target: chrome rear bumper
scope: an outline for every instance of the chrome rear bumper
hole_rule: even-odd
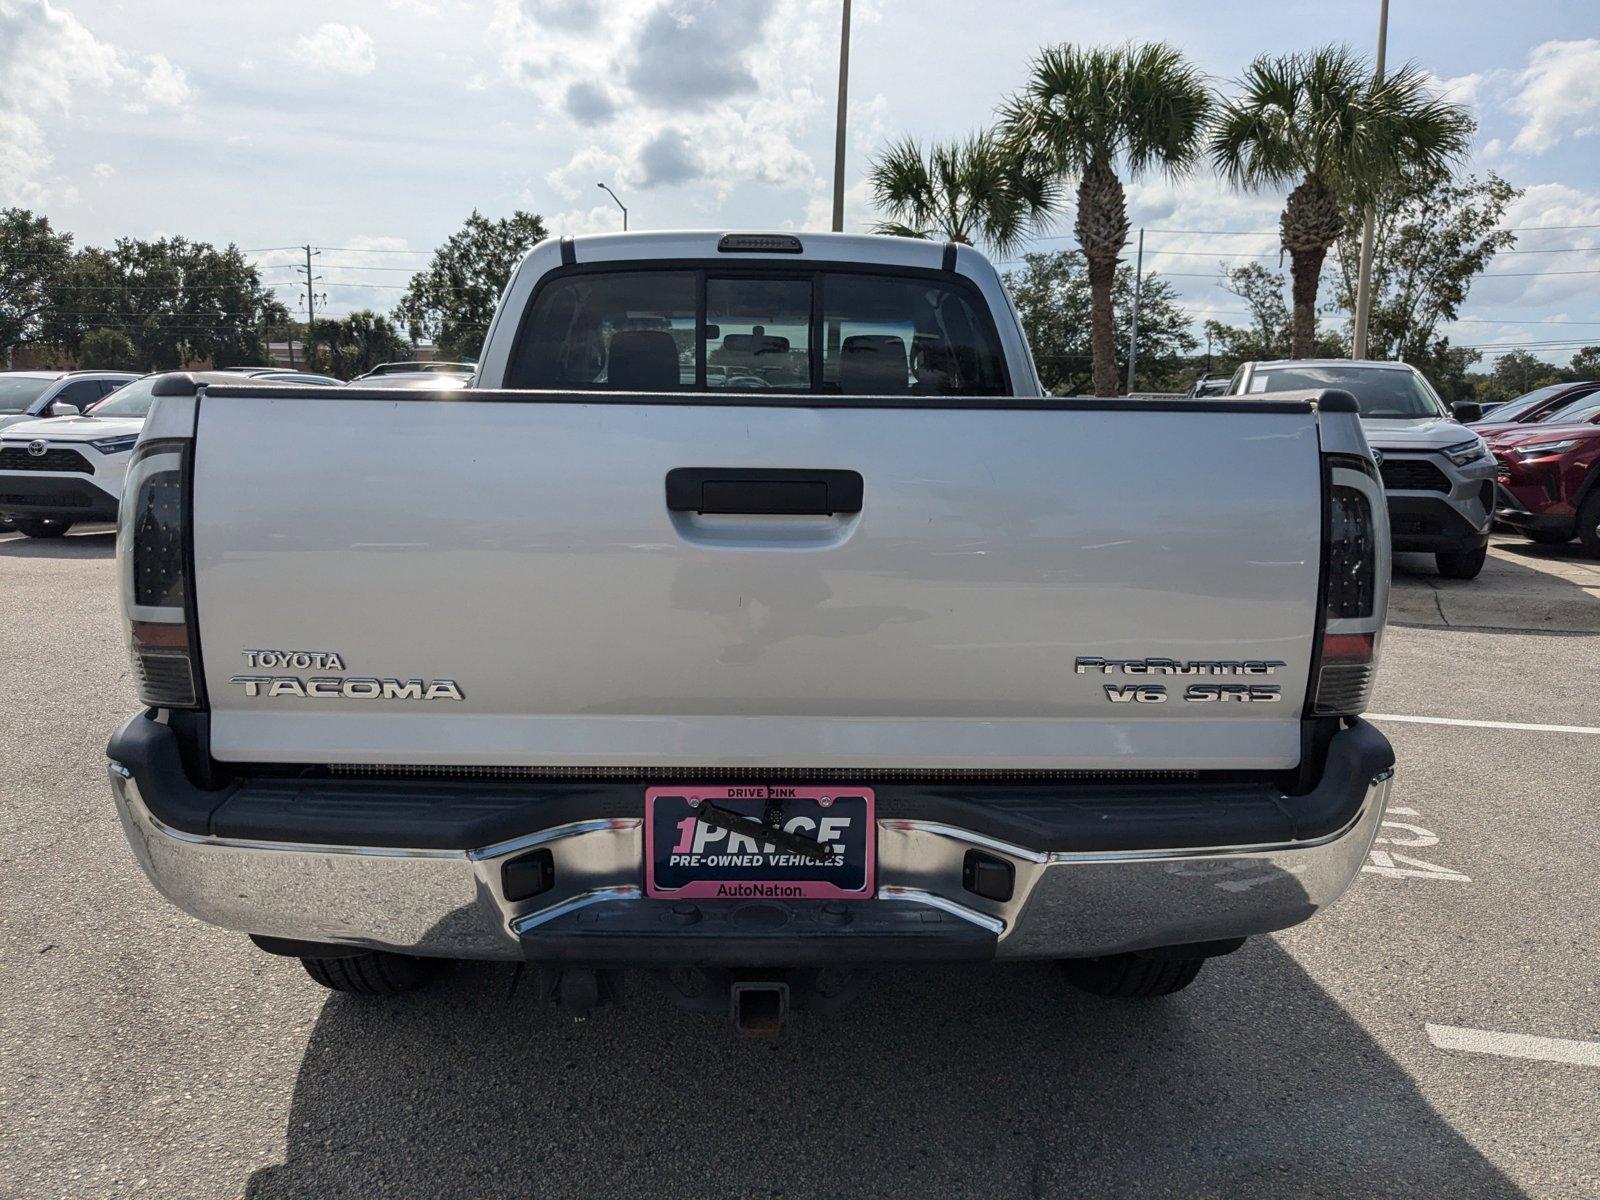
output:
[[[157,889],[179,908],[208,923],[251,934],[463,958],[499,959],[540,958],[542,943],[571,959],[572,934],[605,906],[641,900],[642,822],[630,817],[574,821],[473,850],[318,845],[204,836],[177,830],[154,817],[131,772],[114,760],[108,769],[120,817],[141,865]],[[1393,771],[1386,769],[1371,778],[1353,819],[1332,834],[1299,842],[1185,849],[1043,852],[933,821],[879,820],[877,903],[916,906],[937,923],[942,913],[960,920],[970,949],[974,929],[988,932],[975,942],[984,957],[1069,958],[1256,935],[1297,924],[1340,897],[1357,876],[1383,815]],[[529,901],[507,899],[500,870],[506,861],[537,847],[552,852],[556,885]],[[963,890],[962,860],[973,848],[1008,860],[1015,871],[1015,890],[1009,902],[992,901]],[[773,921],[784,905],[754,900]],[[906,954],[885,957],[916,957],[920,951],[906,938]],[[697,962],[705,956],[679,937]]]

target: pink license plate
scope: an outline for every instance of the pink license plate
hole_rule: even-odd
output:
[[[875,868],[875,798],[871,789],[845,786],[803,787],[753,784],[729,785],[651,786],[645,797],[646,895],[656,898],[862,899],[873,896]],[[765,839],[760,831],[725,827],[751,822],[772,826],[830,851],[822,861],[792,846]]]

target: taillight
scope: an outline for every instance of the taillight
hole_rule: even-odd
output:
[[[1387,515],[1382,489],[1372,465],[1364,459],[1341,455],[1330,459],[1329,488],[1323,550],[1324,608],[1321,615],[1316,677],[1310,710],[1313,715],[1354,715],[1366,709],[1375,675],[1378,645],[1385,614],[1389,568],[1389,545]]]
[[[129,626],[131,663],[141,702],[156,708],[199,708],[202,700],[197,646],[195,642],[188,537],[188,441],[163,439],[140,444],[128,466],[119,513],[118,549],[123,605]]]

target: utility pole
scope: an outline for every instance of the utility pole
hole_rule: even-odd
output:
[[[851,0],[842,0],[842,15],[837,106],[833,185],[832,230],[841,233],[844,228],[844,174],[846,150],[846,126],[851,8]]]
[[[1369,204],[1364,215],[1359,265],[1355,320],[1352,344],[1352,358],[1359,360],[1368,358],[1368,338],[1371,296],[1371,278],[1375,231],[1375,207]],[[1375,84],[1382,84],[1385,74],[1385,66],[1389,0],[1380,0],[1380,17],[1375,70]]]
[[[314,251],[309,243],[303,247],[306,259],[304,267],[296,267],[297,271],[303,270],[306,277],[306,296],[308,317],[307,324],[307,337],[303,340],[308,369],[313,366],[312,357],[313,340],[311,336],[315,318],[315,295],[314,284],[324,277],[314,276],[312,261],[314,255],[320,255],[320,250]],[[291,356],[292,358],[292,328],[290,334]]]
[[[1142,258],[1145,229],[1140,227],[1136,263],[1135,286],[1132,306],[1129,356],[1127,376],[1127,392],[1131,395],[1134,389],[1139,327],[1139,313],[1142,294]]]

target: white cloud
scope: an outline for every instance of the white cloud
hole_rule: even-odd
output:
[[[139,60],[100,40],[70,12],[44,0],[0,0],[0,203],[43,204],[54,194],[67,201],[68,189],[45,178],[53,161],[41,121],[71,114],[81,88],[107,94],[115,89],[125,108],[140,113],[155,107],[180,109],[192,95],[183,71],[159,54]]]
[[[1600,39],[1592,39],[1546,42],[1532,50],[1527,68],[1517,77],[1517,90],[1506,105],[1511,112],[1525,119],[1523,126],[1511,144],[1512,151],[1538,155],[1556,146],[1564,136],[1580,137],[1600,132]]]
[[[538,127],[567,131],[575,121],[604,131],[604,136],[574,152],[568,162],[545,174],[548,181],[571,200],[603,178],[620,188],[643,189],[701,186],[697,206],[714,206],[736,186],[753,183],[810,191],[818,185],[817,167],[799,144],[812,117],[830,101],[836,5],[832,0],[656,0],[646,7],[623,0],[497,0],[489,34],[509,81],[535,94],[542,103]]]
[[[116,168],[111,164],[102,162],[94,165],[92,172],[97,178],[104,179],[108,179],[116,175]]]
[[[296,53],[313,66],[343,74],[359,77],[371,74],[377,65],[373,38],[361,27],[336,23],[324,23],[311,33],[300,37],[295,44]]]
[[[142,95],[145,102],[152,106],[171,108],[179,107],[190,98],[191,92],[184,71],[159,54],[153,54],[148,59],[150,65],[142,81]]]

